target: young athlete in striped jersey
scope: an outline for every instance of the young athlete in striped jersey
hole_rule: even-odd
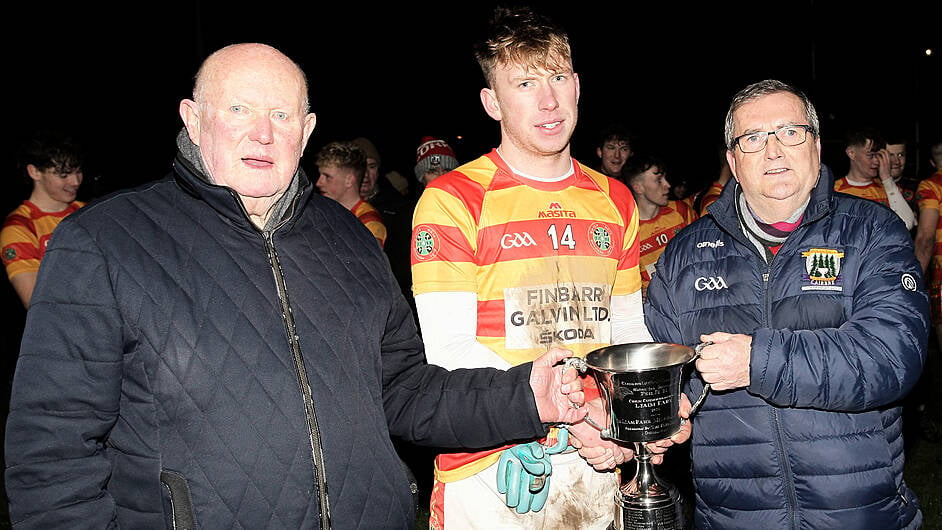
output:
[[[696,220],[698,216],[691,206],[683,200],[669,200],[670,185],[668,181],[664,162],[650,153],[640,153],[633,156],[623,170],[625,181],[633,193],[639,214],[639,245],[640,257],[639,261],[642,284],[642,295],[644,296],[649,282],[656,269],[656,262],[667,244],[680,230]]]
[[[915,226],[915,215],[903,196],[902,191],[891,175],[889,154],[886,150],[886,143],[879,131],[866,127],[852,129],[845,134],[845,150],[849,163],[848,174],[834,181],[834,190],[874,201],[889,207],[896,212],[910,230]]]
[[[8,278],[25,308],[29,308],[40,264],[48,242],[54,230],[64,218],[85,205],[84,201],[76,200],[83,176],[83,149],[72,137],[57,132],[39,131],[27,140],[21,150],[19,164],[32,185],[30,196],[6,217],[0,235],[0,244],[2,248],[2,259]]]
[[[501,141],[494,150],[432,181],[420,197],[413,220],[412,273],[417,309],[429,362],[453,369],[483,366],[506,368],[534,359],[554,344],[571,350],[577,357],[608,344],[651,340],[643,322],[638,261],[638,213],[627,186],[572,159],[569,144],[577,119],[579,80],[573,69],[568,35],[549,20],[526,9],[497,9],[488,36],[474,51],[488,85],[479,94],[486,113],[500,123]],[[558,528],[605,529],[613,522],[615,490],[620,480],[614,466],[634,457],[631,449],[601,439],[598,431],[584,421],[556,430],[543,440],[523,440],[517,444],[464,453],[444,453],[436,456],[430,528]],[[591,418],[602,419],[601,399],[589,401]],[[666,440],[654,452],[663,453],[672,441]],[[690,434],[685,429],[675,440],[681,443]]]
[[[367,160],[366,154],[356,143],[335,141],[327,144],[317,154],[317,167],[319,174],[316,180],[316,185],[322,194],[337,201],[352,212],[374,235],[381,247],[385,245],[387,231],[379,211],[360,196],[360,188],[366,172]]]

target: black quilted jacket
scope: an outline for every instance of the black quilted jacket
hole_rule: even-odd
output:
[[[528,383],[530,364],[510,370],[448,371],[427,365],[409,308],[374,237],[347,209],[314,193],[302,171],[299,188],[281,222],[268,233],[251,224],[232,189],[208,184],[181,154],[170,177],[96,201],[61,222],[47,250],[28,317],[15,379],[6,437],[6,483],[14,525],[19,528],[286,528],[327,527],[320,506],[326,492],[333,529],[413,528],[412,496],[390,436],[441,447],[477,448],[544,435]]]

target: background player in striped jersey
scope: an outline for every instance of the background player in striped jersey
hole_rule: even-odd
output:
[[[622,179],[622,170],[625,164],[632,155],[633,151],[631,134],[626,127],[618,123],[612,123],[600,132],[596,153],[600,160],[598,170],[602,173],[617,179]]]
[[[707,188],[700,193],[690,202],[698,216],[702,216],[706,214],[706,208],[718,199],[727,183],[732,179],[732,174],[728,163],[726,159],[726,145],[721,145],[718,149],[718,161],[719,171],[717,176]]]
[[[335,200],[348,209],[373,233],[382,248],[385,243],[387,232],[380,213],[360,196],[361,184],[365,176],[367,160],[364,151],[354,142],[335,142],[327,143],[318,153],[316,162],[319,175],[315,184],[323,195]]]
[[[487,85],[479,94],[486,113],[500,124],[500,144],[496,149],[432,181],[419,199],[413,220],[412,284],[429,362],[453,369],[482,366],[506,368],[531,360],[556,344],[580,356],[610,343],[650,341],[643,320],[638,262],[638,212],[627,186],[572,159],[569,143],[577,120],[580,89],[567,34],[552,22],[526,8],[513,10],[497,8],[487,38],[474,49]],[[599,432],[584,421],[552,432],[545,440],[529,440],[476,453],[446,453],[436,456],[430,528],[558,528],[605,529],[614,521],[613,499],[619,478],[611,469],[634,456],[630,449],[600,439]],[[587,397],[593,419],[602,419],[601,400]],[[653,451],[663,453],[672,441],[665,440]],[[686,429],[675,438],[680,443],[690,436]]]
[[[849,161],[848,174],[834,182],[834,190],[871,200],[886,205],[896,212],[910,231],[915,225],[916,221],[914,213],[906,201],[899,186],[892,177],[890,166],[890,156],[886,150],[886,142],[878,130],[867,127],[849,129],[845,136],[845,152]]]
[[[932,398],[932,390],[941,380],[942,366],[939,354],[942,349],[942,214],[942,137],[929,145],[930,167],[936,171],[920,182],[915,195],[919,210],[919,215],[915,238],[915,253],[923,270],[930,302],[930,315],[934,337],[934,348],[930,347],[927,354],[926,366],[919,385],[914,393],[915,409],[919,414],[918,418],[921,435],[930,440],[942,440],[942,414],[937,403]]]
[[[669,200],[670,183],[668,181],[664,162],[656,156],[648,153],[640,153],[634,155],[623,169],[625,180],[634,196],[639,214],[639,230],[640,268],[643,297],[654,271],[657,260],[667,243],[682,229],[699,217],[689,204],[683,200]]]
[[[60,221],[84,205],[83,201],[76,200],[83,177],[83,151],[74,139],[58,132],[40,131],[27,140],[22,149],[19,163],[25,176],[32,182],[32,190],[28,198],[6,217],[0,236],[3,263],[12,286],[25,308],[29,306],[39,267],[49,239]]]
[[[937,171],[919,183],[916,195],[920,214],[915,243],[915,251],[929,283],[934,321],[933,325],[942,326],[942,217],[940,213],[942,209],[942,139],[930,146],[930,163]]]

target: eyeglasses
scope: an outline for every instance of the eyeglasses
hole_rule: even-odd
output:
[[[813,136],[817,134],[810,125],[786,125],[774,131],[756,132],[745,134],[738,137],[733,140],[733,146],[738,146],[743,153],[752,153],[760,151],[766,147],[769,135],[774,134],[778,141],[785,146],[796,146],[806,142],[809,131]]]

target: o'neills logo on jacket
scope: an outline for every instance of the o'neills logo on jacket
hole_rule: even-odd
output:
[[[843,291],[841,283],[842,279],[840,274],[841,260],[844,256],[844,252],[833,249],[813,248],[801,254],[806,259],[805,266],[806,274],[802,276],[802,290],[812,290]]]

